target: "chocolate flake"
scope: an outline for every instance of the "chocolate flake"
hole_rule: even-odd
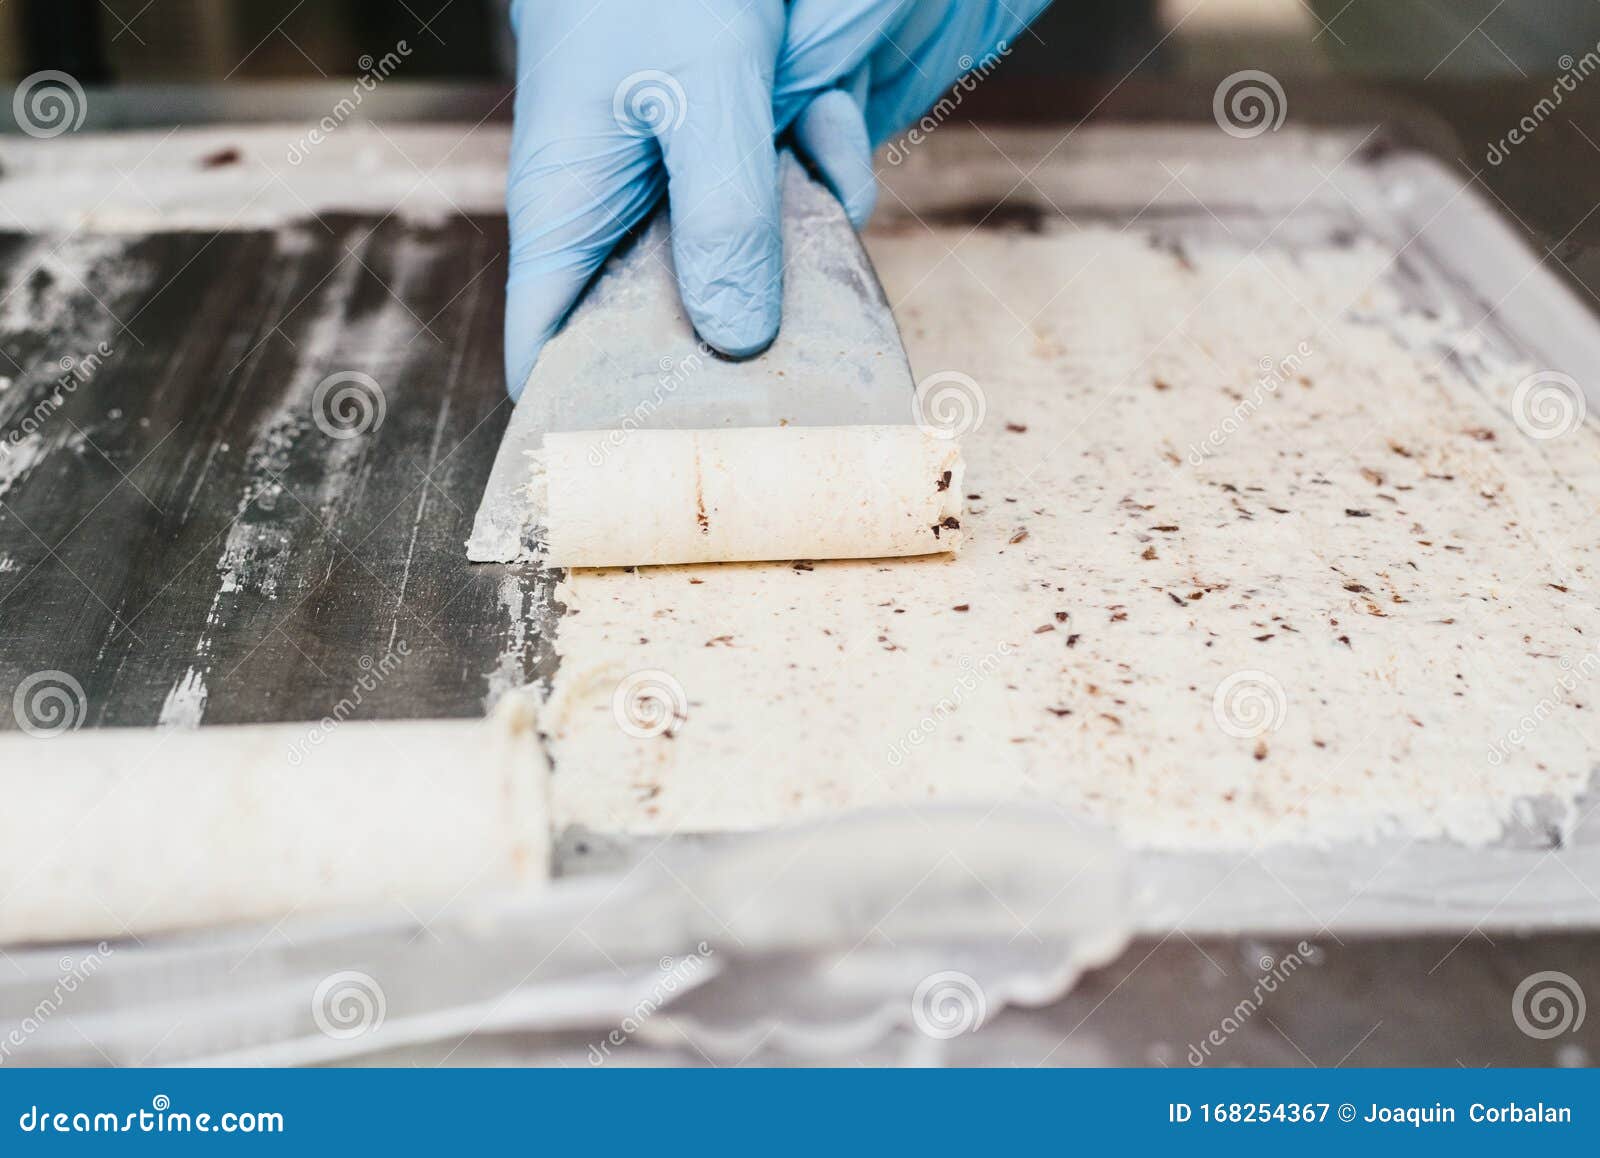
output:
[[[236,147],[226,147],[205,155],[200,160],[199,165],[205,169],[213,169],[238,163],[241,159],[241,152]]]
[[[702,535],[709,535],[709,519],[705,504],[701,460],[697,445],[694,462],[695,484],[696,521]]]

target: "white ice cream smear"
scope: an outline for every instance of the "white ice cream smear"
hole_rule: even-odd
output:
[[[1389,255],[1368,244],[1250,253],[1236,245],[1171,252],[1137,233],[1092,227],[1041,236],[919,228],[870,240],[918,375],[959,369],[981,385],[987,415],[964,439],[967,544],[959,557],[838,563],[706,566],[574,573],[561,592],[560,667],[543,722],[553,748],[556,821],[638,833],[753,828],[851,807],[957,799],[1036,800],[1104,820],[1135,845],[1196,848],[1363,838],[1388,833],[1493,841],[1521,798],[1547,796],[1570,811],[1591,770],[1600,640],[1593,514],[1600,499],[1600,436],[1592,424],[1551,439],[1525,436],[1506,407],[1527,366],[1492,366],[1480,390],[1385,284]],[[667,703],[667,712],[629,715],[619,689]]]

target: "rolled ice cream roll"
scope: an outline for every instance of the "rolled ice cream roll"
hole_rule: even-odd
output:
[[[547,557],[552,566],[596,567],[736,561],[902,557],[959,550],[963,465],[957,441],[910,424],[894,426],[787,427],[551,433],[544,436],[542,457]]]

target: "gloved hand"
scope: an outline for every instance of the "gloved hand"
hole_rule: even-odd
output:
[[[794,0],[787,12],[781,0],[703,0],[685,6],[653,0],[512,0],[519,68],[507,198],[511,241],[505,348],[508,389],[519,397],[541,350],[612,247],[649,213],[666,189],[673,220],[673,257],[684,307],[701,338],[725,354],[748,357],[769,345],[778,330],[782,274],[775,135],[788,127],[859,227],[874,204],[871,147],[931,106],[957,78],[1022,28],[1049,0],[906,0]]]
[[[965,75],[986,76],[1009,50],[1015,39],[1051,0],[793,0],[775,82],[774,119],[779,132],[792,126],[796,143],[822,174],[858,227],[870,216],[876,197],[871,151],[929,111]]]
[[[739,357],[763,350],[776,334],[782,265],[771,87],[786,16],[782,0],[515,0],[511,11],[519,59],[508,186],[510,248],[505,349],[508,388],[518,397],[544,343],[552,336],[588,280],[621,238],[648,214],[666,189],[673,217],[672,251],[684,305],[701,338],[722,352]]]

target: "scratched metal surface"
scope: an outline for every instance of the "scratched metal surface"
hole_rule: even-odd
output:
[[[478,715],[492,687],[532,677],[530,644],[517,629],[534,580],[515,568],[468,565],[462,547],[507,416],[500,359],[505,219],[461,216],[432,227],[371,215],[327,215],[286,229],[118,236],[0,234],[0,487],[0,687],[9,690],[37,672],[64,672],[83,687],[87,726],[238,722],[321,718],[346,699],[366,718]],[[368,374],[382,390],[382,421],[353,438],[331,437],[318,425],[316,388],[329,374]],[[394,658],[381,682],[369,673],[386,654]],[[17,726],[5,710],[0,730]]]

